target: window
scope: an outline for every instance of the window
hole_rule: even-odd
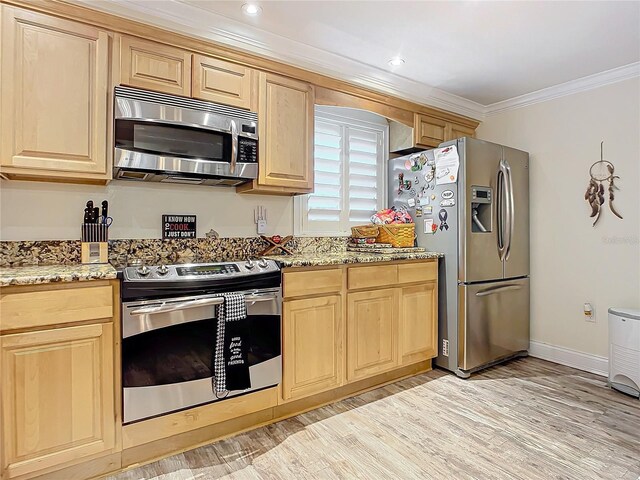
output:
[[[332,107],[316,107],[314,146],[314,193],[297,198],[295,202],[296,234],[309,235],[349,235],[351,226],[368,223],[370,216],[385,205],[385,169],[388,147],[388,123],[384,118],[374,114],[357,110]]]

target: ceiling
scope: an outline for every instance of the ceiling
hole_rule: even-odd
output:
[[[186,0],[75,0],[89,6],[197,36],[207,38],[381,90],[474,116],[471,112],[484,113],[491,107],[538,91],[621,67],[633,67],[634,74],[640,71],[640,1],[384,1],[261,1],[262,14],[251,18],[242,12],[242,1]],[[387,62],[393,56],[402,56],[406,64],[392,68]]]

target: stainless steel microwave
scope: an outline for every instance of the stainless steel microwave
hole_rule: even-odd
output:
[[[119,86],[115,88],[114,123],[114,179],[210,185],[236,185],[258,178],[258,126],[256,113],[236,108],[198,100]]]

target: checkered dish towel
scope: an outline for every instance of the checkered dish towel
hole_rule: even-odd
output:
[[[227,392],[231,390],[243,390],[251,387],[248,360],[248,334],[246,322],[239,321],[247,318],[246,300],[243,294],[235,293],[226,293],[220,295],[223,299],[223,303],[216,307],[216,316],[218,320],[216,342],[214,354],[214,366],[213,389],[215,394]]]

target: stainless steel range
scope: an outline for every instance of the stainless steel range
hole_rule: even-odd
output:
[[[122,272],[122,368],[124,424],[274,386],[280,383],[282,375],[281,360],[281,279],[279,267],[276,262],[262,259],[257,261],[126,267]],[[212,387],[213,363],[217,325],[216,306],[222,303],[221,293],[244,293],[247,306],[246,331],[250,332],[248,340],[248,355],[251,386],[248,390],[230,391],[223,396],[216,395]]]

